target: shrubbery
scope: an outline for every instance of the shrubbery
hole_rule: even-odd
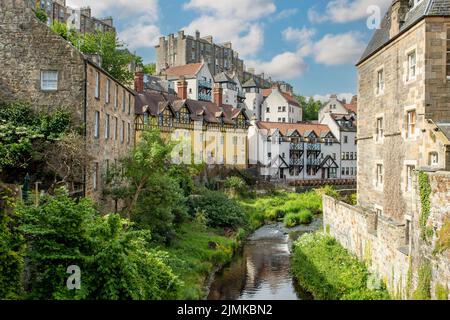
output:
[[[286,227],[293,227],[302,224],[307,224],[311,223],[313,219],[313,215],[309,210],[305,209],[297,213],[290,213],[285,216],[283,221]]]
[[[189,202],[190,211],[192,215],[199,210],[204,211],[208,221],[208,226],[213,227],[232,228],[236,230],[240,227],[247,225],[247,218],[241,206],[235,201],[228,198],[224,193],[204,189],[197,195],[192,196]]]
[[[389,295],[383,286],[376,290],[368,288],[367,283],[369,273],[365,265],[356,258],[350,254],[333,238],[321,233],[316,233],[312,234],[307,234],[298,239],[294,246],[292,268],[294,275],[299,281],[304,288],[313,294],[315,299],[322,300],[372,300],[389,299]]]
[[[121,299],[172,299],[176,294],[179,282],[166,262],[167,255],[149,248],[150,233],[146,231],[134,231],[130,229],[129,222],[113,214],[102,218],[94,208],[90,200],[84,199],[77,201],[70,198],[62,190],[55,197],[46,197],[39,207],[21,205],[17,207],[17,212],[22,221],[20,228],[26,239],[28,250],[26,255],[29,278],[26,288],[26,297],[34,299],[106,299],[110,300]],[[81,290],[69,291],[66,286],[67,268],[72,265],[80,266],[82,281]]]

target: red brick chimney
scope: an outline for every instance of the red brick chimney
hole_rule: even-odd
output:
[[[140,93],[144,91],[144,73],[140,71],[139,71],[135,73],[134,85],[135,89],[136,92]]]
[[[188,98],[187,95],[187,88],[188,84],[187,83],[183,77],[181,77],[179,81],[177,83],[177,90],[178,96],[181,100],[185,100]]]
[[[214,92],[213,90],[214,98],[214,102],[219,108],[222,107],[223,103],[223,90],[220,86],[220,84],[215,84],[214,87]]]

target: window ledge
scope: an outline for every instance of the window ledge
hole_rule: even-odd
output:
[[[401,253],[407,256],[409,256],[409,246],[400,246],[402,247],[398,247],[397,250]]]

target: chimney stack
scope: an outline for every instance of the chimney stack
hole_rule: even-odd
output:
[[[214,96],[214,103],[220,108],[222,107],[223,103],[223,90],[220,86],[220,84],[215,84],[214,87],[214,92],[213,90]]]
[[[135,90],[138,93],[142,93],[144,90],[144,73],[141,71],[137,71],[135,74],[134,82]]]
[[[179,81],[177,83],[177,90],[178,96],[181,100],[185,100],[188,98],[187,95],[187,89],[188,83],[186,82],[184,77],[181,77]]]
[[[392,5],[391,8],[391,18],[390,37],[391,39],[398,35],[400,31],[400,29],[404,22],[407,11],[408,13],[409,7],[409,0],[395,0]]]

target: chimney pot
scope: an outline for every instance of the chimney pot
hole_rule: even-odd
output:
[[[214,102],[220,109],[223,105],[223,90],[220,86],[220,84],[215,84],[214,87]]]
[[[179,81],[177,83],[177,89],[178,97],[182,100],[186,100],[187,98],[187,86],[188,86],[187,82],[186,82],[184,77],[180,77]]]

